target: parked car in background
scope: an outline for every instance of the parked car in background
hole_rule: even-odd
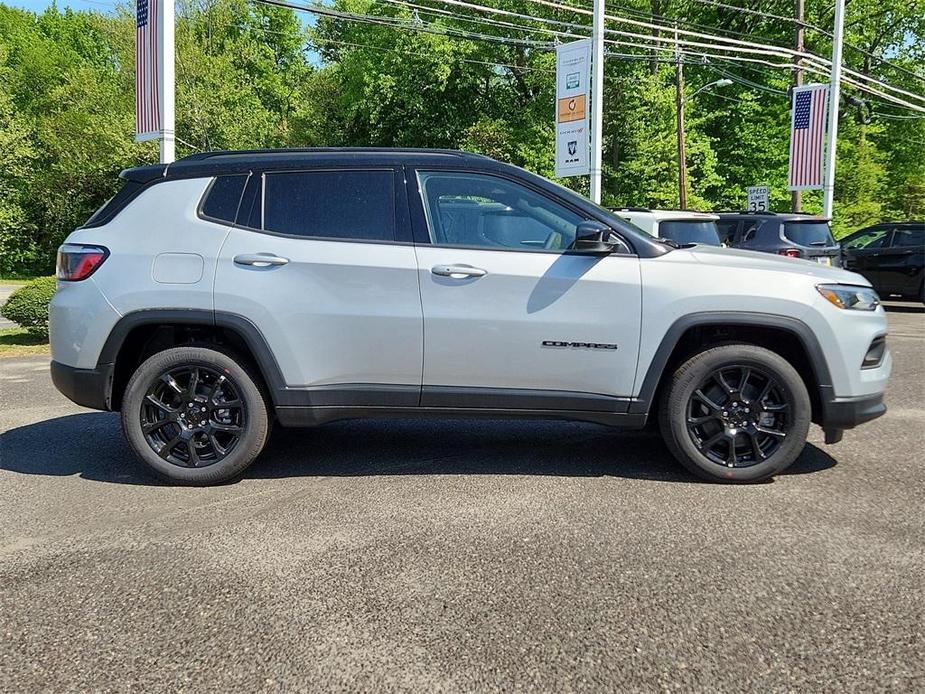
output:
[[[925,221],[883,223],[864,228],[841,239],[845,267],[862,275],[871,283],[880,295],[897,295],[903,298],[925,302],[925,288],[923,284],[923,267],[925,263]]]
[[[627,220],[656,238],[668,239],[682,246],[693,244],[722,246],[716,224],[720,217],[715,215],[685,210],[654,210],[638,207],[612,208],[613,212],[620,217]]]
[[[747,250],[766,252],[794,258],[800,258],[817,262],[823,265],[841,267],[841,248],[833,237],[828,219],[814,216],[790,213],[756,212],[718,212],[720,238],[726,245]]]

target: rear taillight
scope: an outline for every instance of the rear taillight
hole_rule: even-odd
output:
[[[56,275],[59,280],[66,281],[77,281],[85,279],[96,271],[109,255],[109,250],[102,246],[75,244],[64,244],[59,249],[57,254]]]
[[[800,250],[793,248],[778,250],[778,254],[788,257],[796,258],[800,258],[802,255]]]

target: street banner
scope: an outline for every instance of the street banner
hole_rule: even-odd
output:
[[[560,177],[590,174],[589,122],[589,102],[591,40],[585,39],[557,46],[556,77],[557,86],[556,95],[556,142],[555,175]]]
[[[792,91],[791,136],[788,185],[789,190],[823,189],[823,173],[824,147],[828,98],[828,86],[824,84],[810,84],[804,86],[794,87]]]
[[[159,53],[160,45],[158,33],[160,29],[160,15],[158,5],[162,2],[173,0],[137,0],[136,10],[135,87],[136,95],[136,141],[150,140],[160,136],[161,124],[161,81]]]

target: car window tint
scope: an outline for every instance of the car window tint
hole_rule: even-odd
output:
[[[393,175],[391,171],[342,170],[338,171],[325,171],[266,173],[264,184],[263,228],[268,231],[298,236],[340,239],[394,241],[395,235]]]
[[[578,223],[582,221],[582,217],[563,206],[517,183],[492,175],[451,172],[420,172],[419,177],[431,238],[435,244],[507,249],[531,249],[563,250],[570,248],[574,242]]]
[[[844,243],[843,247],[846,249],[867,249],[880,248],[884,246],[889,237],[890,230],[885,228],[875,228],[855,235]]]
[[[803,246],[834,246],[835,242],[828,223],[812,221],[810,222],[789,222],[784,224],[784,237],[792,243]]]
[[[891,242],[891,246],[896,247],[915,247],[922,248],[925,244],[925,228],[921,227],[898,227],[894,230],[894,234]]]
[[[733,243],[735,240],[735,236],[739,222],[737,221],[722,221],[717,222],[717,226],[720,238],[722,243],[729,244]]]
[[[659,225],[659,237],[667,238],[676,242],[681,245],[696,244],[719,246],[720,242],[716,223],[712,221],[690,220],[662,220]]]
[[[226,221],[233,224],[236,219],[239,205],[247,179],[246,175],[218,176],[210,186],[207,192],[201,208],[202,215],[209,218]]]
[[[745,224],[741,238],[741,242],[745,242],[753,240],[757,232],[760,223],[757,221],[750,221]]]

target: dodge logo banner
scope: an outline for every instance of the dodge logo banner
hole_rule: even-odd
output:
[[[589,115],[587,107],[590,77],[590,63],[591,43],[588,39],[557,46],[556,158],[555,175],[561,177],[588,174],[590,170],[589,159]]]

